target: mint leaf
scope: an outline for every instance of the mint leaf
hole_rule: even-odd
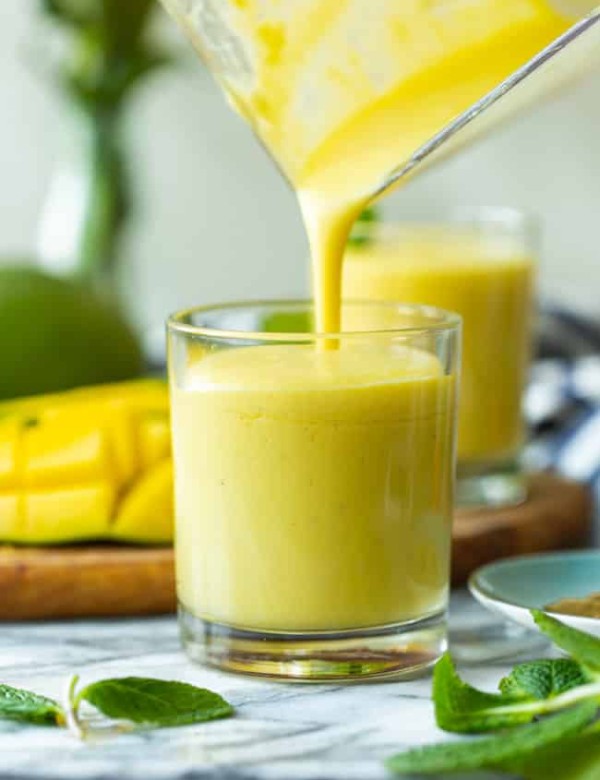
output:
[[[63,718],[62,710],[58,703],[53,700],[26,690],[16,688],[6,685],[0,685],[0,718],[5,719],[40,725],[61,725]]]
[[[110,718],[128,720],[138,724],[144,724],[160,727],[170,727],[186,725],[230,716],[234,713],[232,706],[216,693],[181,682],[135,677],[103,680],[88,686],[77,695],[77,703],[84,699]]]
[[[374,206],[368,207],[360,214],[353,227],[348,241],[348,245],[354,248],[362,247],[371,243],[373,239],[373,228],[380,218],[378,211]]]
[[[560,780],[597,780],[600,776],[600,734],[596,726],[587,729],[580,735],[565,739],[521,760],[511,762],[510,770],[527,780],[549,780],[549,778],[560,778]]]
[[[531,706],[521,707],[522,696],[487,693],[477,690],[462,680],[457,673],[451,657],[447,652],[437,663],[434,670],[433,693],[436,721],[439,727],[447,731],[463,733],[477,733],[530,722],[537,713],[537,709]]]
[[[570,627],[539,610],[532,610],[531,613],[538,627],[560,648],[571,655],[579,663],[591,670],[600,672],[600,639],[586,633]]]
[[[585,684],[589,681],[580,665],[572,659],[563,658],[559,659],[544,659],[517,665],[508,676],[502,679],[499,685],[499,689],[503,695],[526,700],[543,700],[551,698],[581,685]]]
[[[63,63],[60,69],[61,78],[70,95],[80,101],[88,110],[95,109],[94,116],[101,110],[120,108],[128,93],[147,74],[172,60],[163,52],[152,33],[153,16],[157,11],[157,4],[152,0],[83,0],[37,0],[44,12],[65,30],[67,43],[61,50]]]
[[[530,663],[528,674],[518,673],[509,675],[504,684],[507,693],[496,694],[479,691],[461,680],[450,657],[447,653],[438,662],[434,670],[433,694],[437,726],[447,731],[461,733],[480,733],[527,723],[540,716],[572,707],[579,702],[591,700],[600,706],[600,681],[588,682],[587,669],[582,672],[585,676],[576,683],[573,677],[569,678],[572,684],[569,688],[565,679],[555,682],[556,687],[562,684],[566,687],[561,691],[557,690],[546,698],[541,697],[543,682],[539,680],[536,687],[533,680],[535,676],[544,677],[544,671],[534,669],[537,665],[546,666],[546,661]],[[529,692],[524,695],[525,685],[529,686]],[[535,688],[537,695],[532,694]]]
[[[312,318],[308,312],[302,311],[296,312],[291,311],[287,312],[275,312],[266,316],[262,324],[261,331],[269,333],[284,333],[299,334],[310,333],[313,329]]]
[[[387,768],[396,773],[432,774],[440,772],[452,772],[485,769],[512,768],[515,763],[544,751],[550,746],[578,733],[596,717],[597,707],[593,702],[583,702],[575,707],[552,717],[490,737],[464,742],[430,745],[410,750],[392,757],[386,761]]]

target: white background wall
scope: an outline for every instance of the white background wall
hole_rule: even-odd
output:
[[[131,131],[138,172],[140,211],[129,243],[127,276],[137,318],[145,325],[157,325],[167,312],[183,305],[241,297],[297,294],[306,290],[306,247],[293,198],[244,125],[227,108],[203,69],[195,65],[182,42],[183,64],[148,83],[136,101]],[[422,215],[449,205],[499,204],[523,207],[539,213],[545,229],[542,292],[600,315],[600,73],[596,72],[570,93],[543,106],[457,158],[432,171],[390,198],[385,208],[394,215]],[[63,119],[47,68],[47,28],[39,25],[35,0],[0,0],[0,256],[31,255],[35,250],[39,215],[53,170],[56,166]]]

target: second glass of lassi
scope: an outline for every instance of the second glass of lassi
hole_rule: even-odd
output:
[[[371,300],[399,300],[409,303],[417,302],[455,311],[463,318],[463,359],[458,431],[458,466],[457,503],[462,506],[511,505],[520,503],[526,498],[527,482],[519,461],[526,434],[522,403],[531,352],[535,277],[538,236],[537,220],[512,208],[489,208],[475,211],[451,213],[436,221],[406,222],[383,222],[364,226],[346,252],[343,281],[344,294],[350,298],[358,296]]]
[[[170,369],[176,493],[176,542],[177,582],[183,643],[192,657],[224,669],[283,679],[312,680],[405,676],[431,665],[446,646],[445,616],[448,594],[453,491],[457,381],[460,322],[458,316],[433,308],[382,303],[346,303],[341,322],[355,328],[335,334],[312,333],[313,305],[301,301],[233,305],[184,311],[169,320]]]

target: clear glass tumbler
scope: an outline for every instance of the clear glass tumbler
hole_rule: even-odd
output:
[[[366,303],[345,303],[343,320],[355,329],[325,336],[311,332],[312,306],[305,302],[264,302],[195,309],[176,314],[168,322],[175,478],[177,583],[183,644],[192,658],[224,669],[277,678],[303,680],[343,680],[410,675],[432,664],[445,648],[452,513],[460,318],[429,307]]]
[[[344,295],[372,300],[393,300],[431,305],[458,312],[463,320],[463,347],[461,393],[459,409],[457,503],[462,506],[518,504],[526,498],[527,484],[519,460],[526,433],[522,409],[522,400],[531,352],[534,287],[538,234],[536,220],[518,211],[506,208],[488,208],[473,213],[457,212],[435,222],[379,224],[357,239],[347,254],[344,269]]]

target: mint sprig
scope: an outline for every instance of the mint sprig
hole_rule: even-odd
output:
[[[431,745],[414,749],[393,757],[386,762],[386,766],[394,772],[428,774],[486,769],[511,768],[517,760],[522,761],[541,750],[579,732],[595,718],[597,707],[593,702],[585,702],[555,716],[536,723],[518,727],[510,731],[469,743],[452,743]]]
[[[446,731],[458,733],[477,733],[488,732],[528,723],[538,717],[565,709],[581,701],[593,698],[600,700],[600,678],[596,679],[590,671],[586,670],[574,661],[544,659],[517,666],[510,675],[501,681],[499,694],[479,691],[461,679],[449,654],[445,654],[438,662],[434,670],[433,695],[436,720],[438,726]]]
[[[476,734],[499,730],[495,735],[475,740],[429,745],[394,756],[385,763],[393,772],[421,774],[489,769],[515,773],[527,780],[540,780],[552,777],[562,780],[597,780],[600,776],[600,676],[600,640],[568,626],[541,611],[531,611],[536,623],[558,647],[570,654],[571,658],[545,659],[517,665],[499,684],[500,693],[481,692],[461,679],[449,654],[444,655],[434,669],[433,696],[437,724],[445,731]]]
[[[36,725],[48,725],[66,727],[78,738],[86,739],[90,732],[87,722],[83,720],[80,711],[81,704],[86,701],[108,718],[153,728],[183,726],[233,716],[234,708],[217,693],[182,682],[138,677],[113,678],[92,683],[77,692],[78,676],[74,675],[67,684],[64,706],[53,700],[26,690],[0,685],[0,718]]]

